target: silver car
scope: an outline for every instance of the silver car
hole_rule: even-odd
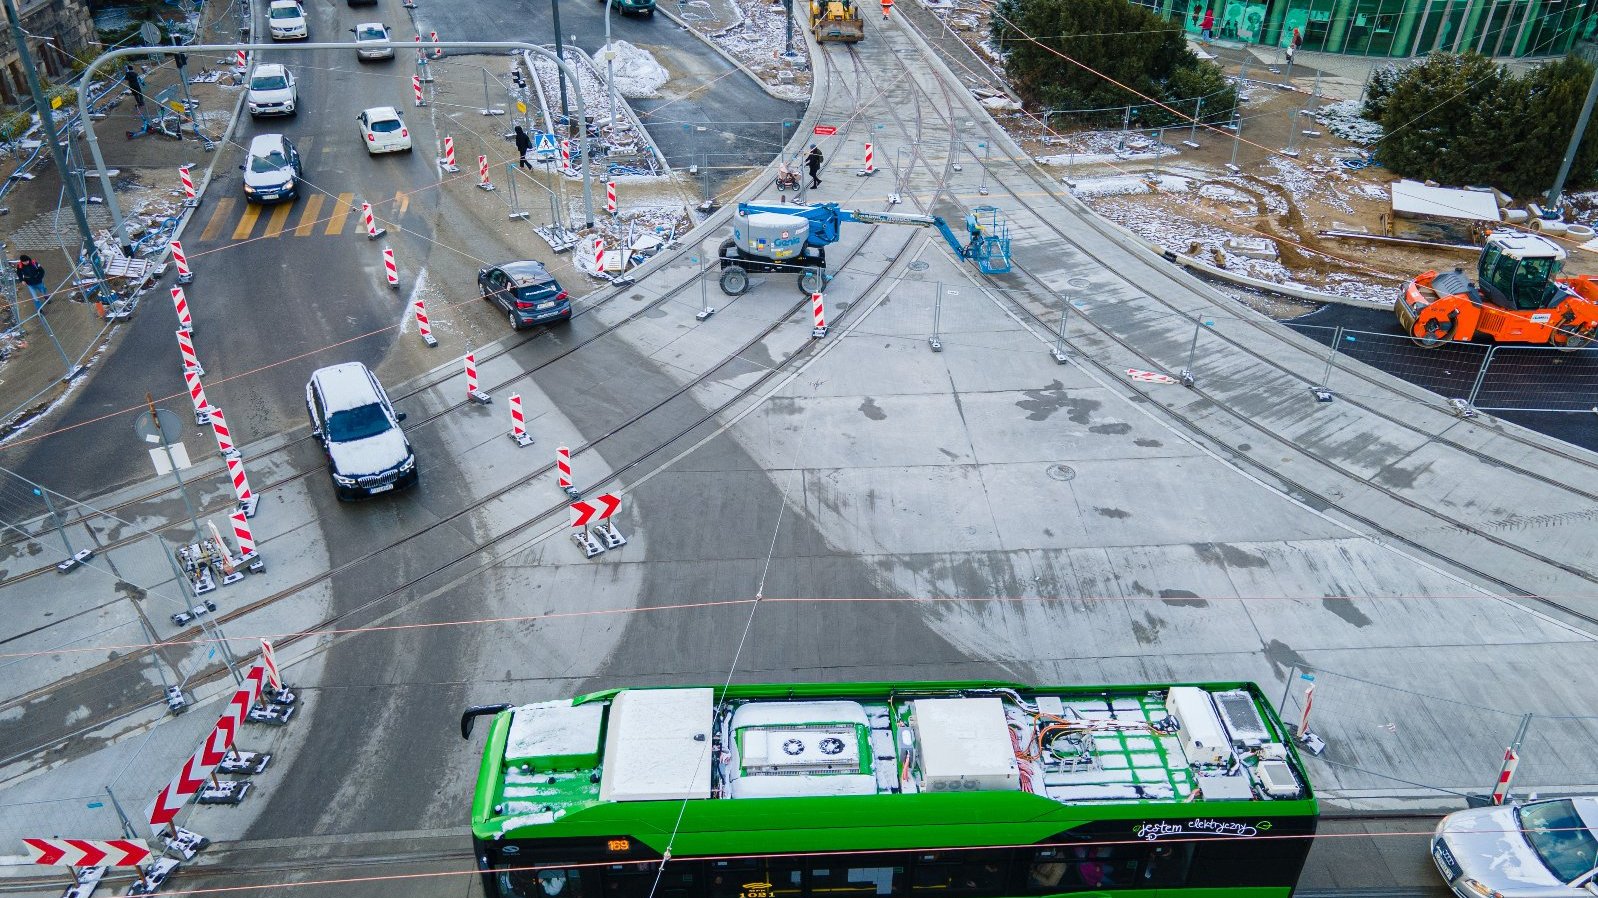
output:
[[[365,22],[349,30],[355,35],[357,59],[361,61],[393,59],[395,54],[392,47],[377,46],[391,40],[390,29],[385,24],[377,22]]]
[[[1550,799],[1505,806],[1469,809],[1448,815],[1437,827],[1432,842],[1432,859],[1454,893],[1462,898],[1592,898],[1598,890],[1598,797],[1585,796],[1566,799]]]

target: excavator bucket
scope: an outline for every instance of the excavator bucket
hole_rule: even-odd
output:
[[[974,261],[983,274],[1004,274],[1011,270],[1010,237],[1007,224],[996,207],[982,206],[974,209],[967,215],[966,224],[970,240],[965,255]]]

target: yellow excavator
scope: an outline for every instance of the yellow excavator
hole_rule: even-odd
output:
[[[860,41],[864,38],[863,21],[856,5],[852,0],[810,0],[810,17],[813,34],[818,42],[840,42],[851,43]]]

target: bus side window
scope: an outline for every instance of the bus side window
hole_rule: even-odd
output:
[[[667,863],[663,872],[659,870],[659,862],[653,862],[607,865],[603,871],[604,886],[599,898],[697,898],[700,894],[699,862],[695,861],[672,861]]]
[[[905,868],[901,859],[893,855],[874,855],[825,857],[814,860],[808,869],[810,898],[828,898],[832,896],[885,896],[902,894],[905,888],[904,875]]]
[[[913,890],[919,895],[990,896],[1004,894],[1010,860],[1008,851],[966,851],[920,852],[913,855]]]
[[[547,868],[535,870],[529,869],[503,870],[498,873],[499,894],[504,898],[587,898],[584,890],[590,873],[581,868]]]

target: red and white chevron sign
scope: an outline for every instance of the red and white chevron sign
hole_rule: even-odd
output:
[[[29,852],[30,861],[35,864],[79,867],[102,866],[135,866],[149,858],[151,853],[146,841],[129,839],[103,840],[48,838],[26,838],[22,839]]]
[[[1128,377],[1132,380],[1141,382],[1161,384],[1172,384],[1177,383],[1175,379],[1165,374],[1133,368],[1127,368],[1126,372]]]
[[[152,827],[158,829],[172,822],[187,800],[199,791],[212,771],[222,760],[244,722],[250,708],[256,703],[268,675],[264,664],[258,663],[247,672],[244,683],[232,696],[224,713],[205,741],[184,763],[177,774],[158,794],[146,812]]]
[[[605,520],[614,514],[621,504],[621,497],[611,494],[602,494],[591,500],[581,500],[571,504],[571,527],[583,527],[595,522]]]

